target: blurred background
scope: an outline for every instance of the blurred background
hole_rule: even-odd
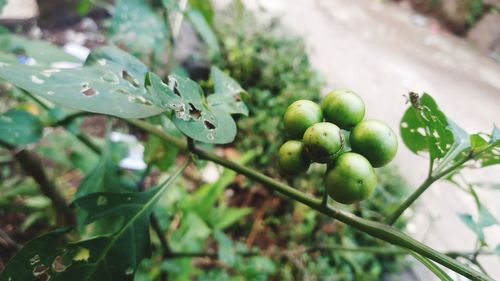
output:
[[[356,0],[333,0],[189,1],[201,14],[211,30],[211,36],[199,36],[200,23],[192,18],[178,21],[180,30],[172,62],[165,59],[168,42],[151,38],[157,35],[146,23],[150,20],[148,12],[161,10],[159,2],[176,1],[130,1],[127,10],[108,0],[8,0],[0,17],[0,22],[9,32],[33,39],[41,39],[63,47],[66,52],[84,59],[92,48],[111,43],[130,51],[158,73],[171,68],[203,83],[208,77],[210,65],[216,65],[225,70],[249,92],[250,117],[238,119],[238,137],[234,144],[215,148],[220,153],[248,164],[311,194],[322,195],[321,175],[324,167],[314,166],[304,178],[290,178],[280,174],[276,166],[276,151],[283,142],[281,118],[287,106],[297,98],[317,101],[331,89],[350,88],[363,98],[367,107],[367,117],[383,120],[396,130],[407,106],[405,96],[410,91],[430,93],[445,113],[469,132],[490,132],[493,123],[500,125],[500,0],[408,0],[394,1]],[[156,250],[152,258],[142,263],[136,280],[160,280],[161,271],[169,272],[169,280],[434,280],[433,275],[411,258],[405,257],[382,242],[310,210],[302,205],[271,193],[261,186],[212,164],[203,163],[166,194],[155,211],[159,216],[159,225],[175,251],[201,253],[197,256],[161,261],[160,240],[152,238]],[[478,215],[473,196],[446,182],[437,182],[396,225],[416,239],[442,251],[471,252],[477,248],[478,236],[459,218],[458,214]],[[20,245],[58,225],[49,200],[39,193],[34,182],[24,176],[5,150],[0,150],[0,229]],[[389,166],[378,170],[379,186],[374,197],[349,209],[362,217],[373,218],[388,215],[426,176],[428,159],[412,153],[401,143],[396,160]],[[99,159],[67,133],[54,128],[34,148],[68,199]],[[113,153],[115,164],[128,172],[144,169],[145,162],[157,158],[156,152],[144,151],[144,144],[153,145],[155,140],[113,124],[118,129],[113,141],[119,144]],[[477,192],[482,202],[496,218],[500,218],[500,168],[494,167],[467,171],[464,175],[467,181],[478,184]],[[0,96],[0,112],[14,106],[38,112],[37,105],[12,88],[3,86]],[[78,126],[96,140],[104,136],[105,120],[100,117],[88,117]],[[177,159],[166,146],[146,183],[151,184]],[[500,279],[500,246],[497,253],[478,257],[483,269],[495,279]],[[494,224],[484,229],[485,239],[493,249],[500,244],[500,225]],[[0,271],[15,251],[0,236]],[[386,250],[371,252],[351,251],[356,247],[379,247]],[[230,250],[226,256],[214,255],[224,242]],[[142,37],[127,37],[128,28],[137,28]],[[139,157],[130,157],[130,150],[139,146]],[[213,232],[214,228],[225,230],[223,234]],[[467,280],[453,274],[454,280]]]

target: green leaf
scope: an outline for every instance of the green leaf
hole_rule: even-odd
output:
[[[40,280],[39,278],[62,281],[68,280],[77,281],[102,280],[132,280],[139,263],[150,254],[149,219],[154,205],[159,199],[165,190],[177,179],[189,162],[178,168],[167,181],[160,186],[142,193],[94,193],[76,200],[73,204],[87,212],[86,223],[90,223],[105,218],[122,218],[123,224],[120,230],[112,234],[67,244],[61,243],[61,232],[55,232],[29,242],[18,255],[11,259],[4,271],[0,281],[17,280]],[[38,272],[38,276],[33,276],[33,271]]]
[[[145,145],[144,158],[145,162],[156,165],[160,170],[165,171],[172,165],[174,164],[179,150],[176,146],[166,142],[155,136],[150,134],[148,137],[147,144]],[[161,120],[162,128],[170,134],[177,136],[181,135],[180,131],[177,129],[170,119],[164,118]]]
[[[168,85],[162,82],[160,78],[155,74],[149,73],[147,77],[147,87],[151,94],[154,103],[159,104],[166,109],[170,109],[174,112],[172,120],[176,127],[186,135],[198,141],[209,143],[228,143],[234,140],[236,133],[236,125],[230,114],[220,110],[212,110],[206,102],[203,95],[201,87],[195,82],[187,78],[176,75],[170,75]]]
[[[484,205],[480,205],[479,210],[479,220],[478,225],[483,228],[497,224],[498,224],[498,221]]]
[[[220,54],[220,49],[218,41],[216,36],[210,25],[206,20],[202,13],[195,9],[189,9],[187,12],[187,16],[191,22],[194,28],[208,47],[208,51],[210,56],[215,56]]]
[[[472,216],[468,214],[459,214],[460,219],[477,235],[483,245],[487,244],[485,240],[484,233],[483,229],[493,225],[499,224],[497,219],[493,216],[489,210],[476,199],[476,203],[481,205],[478,205],[478,210],[479,214],[478,217],[478,221],[474,220]]]
[[[452,147],[455,141],[453,132],[450,130],[449,121],[445,114],[440,110],[435,102],[430,95],[424,94],[420,99],[420,108],[410,106],[406,111],[400,123],[401,136],[406,146],[414,153],[429,152],[431,159],[438,159],[443,158]]]
[[[473,217],[469,214],[459,214],[459,217],[465,225],[477,235],[480,240],[484,242],[484,233],[481,227],[474,221]]]
[[[495,253],[500,256],[500,244],[498,244],[495,249]]]
[[[442,159],[440,160],[443,165],[435,168],[436,170],[438,169],[442,170],[452,165],[467,156],[470,150],[471,146],[471,142],[472,140],[467,132],[456,124],[452,120],[448,119],[448,130],[452,133],[453,137],[453,143]]]
[[[230,114],[242,114],[248,116],[249,111],[242,98],[242,95],[246,93],[236,81],[216,67],[212,66],[211,70],[211,74],[214,85],[214,94],[208,96],[207,100],[210,105],[217,110],[222,110]]]
[[[133,53],[149,56],[154,53],[162,53],[166,45],[169,34],[168,35],[167,22],[148,5],[148,1],[138,0],[117,0],[109,29],[110,40],[117,45],[126,49]]]
[[[218,219],[215,223],[214,228],[223,230],[228,227],[238,222],[242,219],[253,212],[251,208],[225,208],[220,212],[222,213],[218,218]]]
[[[61,254],[57,251],[54,251],[56,246],[60,244],[62,236],[65,232],[65,230],[57,230],[36,238],[27,243],[17,254],[15,257],[11,258],[0,276],[0,281],[19,280],[36,280],[33,271],[37,269],[41,270],[48,267],[46,275],[51,274],[51,267],[56,257]],[[39,277],[46,274],[40,273]]]
[[[43,125],[41,121],[35,116],[28,112],[20,110],[12,109],[1,115],[0,116],[0,141],[2,141],[12,145],[24,145],[38,141],[42,137]]]
[[[114,161],[114,150],[118,149],[117,143],[112,142],[108,139],[102,151],[99,161],[89,174],[86,175],[80,184],[75,195],[75,198],[79,198],[95,192],[122,192],[131,191],[124,183],[120,177],[121,171],[117,164],[118,160]]]
[[[81,65],[82,61],[79,59],[65,52],[61,49],[47,42],[27,39],[20,36],[9,34],[2,34],[0,37],[0,60],[4,62],[32,65],[57,67],[59,65],[65,64],[69,66],[76,66]]]
[[[4,79],[23,89],[53,102],[75,109],[127,118],[142,118],[162,113],[164,109],[154,106],[143,84],[145,69],[134,57],[119,50],[109,47],[97,49],[90,56],[86,66],[72,69],[49,68],[40,66],[15,65],[0,67],[0,78]]]
[[[196,190],[191,199],[184,203],[184,208],[196,211],[200,217],[202,217],[206,221],[211,221],[210,218],[214,217],[213,211],[217,202],[222,196],[224,191],[234,180],[237,174],[232,170],[225,168],[219,178],[215,182],[202,185],[201,187]],[[242,165],[249,162],[255,156],[256,152],[250,151],[242,155],[237,162]],[[218,217],[215,222],[219,222]]]
[[[235,264],[236,260],[236,256],[235,251],[232,240],[225,234],[221,231],[215,231],[214,233],[214,237],[218,244],[218,259],[223,262],[229,266],[233,266]]]
[[[87,58],[84,64],[88,66],[95,65],[107,65],[111,64],[121,68],[127,71],[128,75],[121,74],[120,76],[126,76],[127,80],[132,84],[138,85],[142,87],[144,86],[144,78],[148,71],[148,67],[143,63],[135,57],[124,51],[120,49],[113,46],[104,46],[93,49]]]
[[[201,0],[189,0],[189,5],[193,8],[199,11],[203,16],[208,24],[211,25],[213,24],[214,10],[211,1]]]
[[[479,167],[483,167],[500,164],[500,131],[495,125],[492,132],[489,136],[489,140],[488,142],[478,134],[472,135],[471,138],[474,138],[477,146],[473,148],[475,152],[478,152],[476,157],[473,158],[477,161]]]

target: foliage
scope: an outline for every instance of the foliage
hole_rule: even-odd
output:
[[[175,43],[177,30],[170,32],[171,24],[165,15],[174,14],[181,19],[186,15],[210,51],[206,53],[222,68],[212,67],[210,80],[201,84],[213,86],[213,93],[209,94],[196,82],[168,68],[169,76],[157,75],[154,59],[148,66],[128,52],[112,46],[95,48],[84,63],[67,55],[55,46],[4,34],[0,46],[0,77],[22,90],[11,90],[12,98],[22,97],[20,103],[0,115],[1,145],[14,153],[0,153],[9,163],[18,159],[25,173],[33,178],[33,183],[5,169],[14,180],[2,182],[0,192],[11,198],[20,195],[33,196],[34,181],[49,199],[31,202],[37,211],[70,198],[73,209],[64,210],[68,217],[75,215],[76,228],[58,228],[30,241],[9,261],[0,277],[0,281],[13,279],[34,280],[165,280],[165,274],[174,280],[246,280],[291,279],[295,277],[377,280],[401,268],[399,256],[411,253],[443,280],[447,277],[434,263],[438,263],[475,280],[492,280],[483,274],[401,233],[405,221],[399,220],[394,228],[390,226],[434,181],[457,173],[467,161],[475,161],[479,167],[498,164],[499,130],[495,127],[491,135],[466,133],[444,115],[429,95],[418,98],[405,114],[401,127],[409,130],[402,136],[406,144],[416,153],[428,152],[431,159],[428,180],[401,205],[400,198],[405,193],[401,178],[392,170],[380,170],[381,185],[372,199],[344,208],[320,199],[324,191],[318,180],[319,168],[303,178],[283,178],[272,167],[282,136],[275,130],[287,104],[298,97],[318,99],[320,84],[304,53],[304,46],[296,39],[288,39],[277,29],[263,31],[251,16],[244,16],[240,6],[232,26],[227,22],[217,23],[211,6],[195,0],[185,7],[165,1],[151,3],[135,1],[118,1],[108,32],[122,46],[139,57],[154,55],[172,57],[172,49],[162,52],[167,40],[157,34],[171,36],[167,41]],[[138,145],[146,144],[145,168],[127,172],[120,161],[131,154],[131,149],[113,141],[113,134],[120,131],[134,134]],[[480,215],[477,219],[461,213],[462,220],[475,232],[486,248],[483,229],[498,222],[481,203],[472,186],[467,190],[476,200]],[[74,166],[73,172],[78,173],[77,188],[65,188],[64,196],[47,178],[47,169],[61,181],[56,167],[67,163]],[[50,139],[54,144],[46,145],[42,132],[62,129],[72,137],[67,146],[78,140],[89,148],[71,150],[74,156],[60,157],[56,149],[65,150],[65,141]],[[102,114],[101,126],[106,128],[100,139],[88,137],[77,119],[95,113]],[[225,167],[215,167],[218,178],[209,182],[198,179],[197,167],[205,173],[211,166],[204,159]],[[227,145],[235,139],[237,126],[232,114],[255,116],[237,120],[240,131],[237,140],[239,153]],[[253,185],[253,180],[296,201],[273,196],[258,187],[246,188]],[[41,161],[23,162],[38,152],[53,162],[48,164]],[[259,167],[263,165],[271,177],[247,167],[248,162]],[[130,26],[130,20],[142,17],[152,21]],[[65,224],[56,216],[46,227]],[[296,189],[273,178],[283,179],[295,184]],[[208,260],[209,271],[196,263]],[[44,49],[51,52],[50,60],[42,55]],[[130,38],[144,37],[142,42],[131,42]],[[252,180],[239,179],[237,172]],[[118,33],[124,28],[133,35]],[[136,46],[147,41],[147,48]],[[224,152],[225,158],[218,156],[215,152]],[[379,222],[389,217],[388,225]],[[359,253],[370,248],[374,253]],[[401,247],[392,249],[387,242]],[[150,227],[156,232],[150,236]]]

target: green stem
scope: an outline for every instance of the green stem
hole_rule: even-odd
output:
[[[427,178],[406,200],[401,204],[398,207],[385,221],[388,225],[393,225],[399,217],[403,214],[405,210],[411,206],[434,182],[435,181],[431,178]]]
[[[236,254],[244,257],[255,256],[284,256],[304,253],[331,251],[338,251],[370,253],[374,254],[383,255],[406,255],[409,253],[408,251],[395,248],[367,247],[350,247],[335,245],[322,245],[318,246],[314,246],[306,248],[297,249],[285,251],[281,250],[269,251],[242,251],[236,252]],[[199,257],[203,257],[218,258],[218,253],[199,252],[176,252],[172,254],[172,258]]]
[[[436,181],[461,167],[465,162],[466,162],[473,158],[471,156],[465,157],[448,168],[433,176],[429,176],[403,203],[399,205],[397,209],[387,218],[385,222],[389,225],[393,225],[397,220],[404,212],[407,209]]]
[[[430,270],[436,276],[441,280],[446,281],[453,281],[453,280],[450,276],[434,263],[419,254],[410,251],[410,254],[416,259]]]
[[[372,236],[380,239],[392,244],[411,250],[444,266],[464,276],[473,280],[487,280],[491,281],[492,279],[477,271],[464,265],[453,259],[419,242],[398,230],[392,227],[376,222],[364,219],[336,208],[329,205],[323,205],[321,199],[313,198],[302,192],[252,169],[220,157],[213,153],[197,148],[192,151],[201,158],[216,163],[233,170],[263,184],[269,188],[304,204],[317,211],[358,229]],[[143,121],[137,120],[124,120],[130,124],[145,130],[170,143],[182,150],[187,150],[187,143],[168,134],[160,128]]]

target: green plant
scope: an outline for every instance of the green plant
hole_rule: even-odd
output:
[[[163,271],[151,273],[153,277],[167,273],[182,279],[190,279],[190,271],[175,271],[192,266],[185,257],[215,255],[226,264],[231,265],[247,279],[264,278],[276,270],[269,259],[247,249],[240,251],[223,230],[248,214],[250,210],[228,207],[223,200],[217,200],[236,172],[310,208],[323,215],[325,220],[333,218],[349,226],[343,231],[359,231],[354,235],[380,238],[378,247],[350,248],[348,236],[342,236],[340,245],[331,245],[318,250],[366,251],[381,254],[388,252],[414,256],[443,280],[451,279],[436,263],[473,280],[494,280],[485,274],[457,260],[457,256],[469,258],[472,263],[480,253],[454,255],[442,253],[419,242],[391,226],[410,205],[435,181],[458,173],[468,161],[474,161],[483,167],[499,163],[500,131],[495,126],[491,134],[468,134],[445,116],[429,95],[415,98],[400,123],[404,142],[414,152],[429,151],[430,165],[428,179],[383,222],[363,214],[372,211],[362,206],[353,213],[344,211],[320,197],[311,195],[248,167],[244,162],[255,155],[243,154],[241,163],[222,157],[213,151],[213,145],[231,143],[236,135],[236,126],[232,115],[248,113],[240,95],[242,91],[235,80],[214,67],[211,74],[215,92],[206,96],[197,83],[186,77],[174,74],[162,79],[136,58],[121,50],[111,47],[96,48],[80,66],[72,69],[60,68],[29,51],[30,41],[25,41],[25,55],[34,60],[35,64],[23,64],[12,50],[3,49],[0,77],[18,87],[47,113],[40,116],[21,110],[12,109],[0,115],[0,144],[7,149],[49,198],[62,217],[58,225],[75,225],[76,229],[60,228],[30,241],[11,259],[2,273],[0,280],[20,279],[27,280],[133,280],[143,260],[151,256],[149,225],[155,230],[162,249]],[[176,169],[167,172],[155,187],[144,190],[143,180],[152,170],[145,169],[144,174],[124,173],[113,160],[113,145],[107,132],[104,145],[86,137],[71,124],[85,115],[105,114],[105,119],[123,122],[123,129],[134,128],[153,136],[163,145],[173,147],[182,155]],[[48,177],[43,164],[28,145],[42,139],[44,128],[63,128],[75,136],[100,158],[97,164],[86,176],[73,196],[72,209]],[[201,161],[215,162],[227,169],[220,182],[200,188],[191,200],[178,200],[183,213],[179,227],[170,239],[179,241],[186,238],[188,243],[176,249],[170,247],[154,210],[162,198],[168,195],[181,175],[190,176],[182,171]],[[497,223],[477,199],[482,213],[478,222],[463,214],[464,220],[480,235],[485,227]],[[212,237],[218,245],[216,253],[195,252],[208,237]],[[348,256],[342,255],[352,273],[345,275],[360,277],[364,272]],[[215,270],[201,274],[206,278],[226,278],[226,272]],[[50,45],[38,42],[40,46],[54,51],[54,57],[62,57],[64,53]],[[150,157],[147,165],[159,165],[157,157]],[[108,133],[112,127],[111,122],[105,121]],[[385,242],[398,247],[390,249]],[[319,260],[315,265],[325,267]],[[488,246],[484,242],[480,250]]]

